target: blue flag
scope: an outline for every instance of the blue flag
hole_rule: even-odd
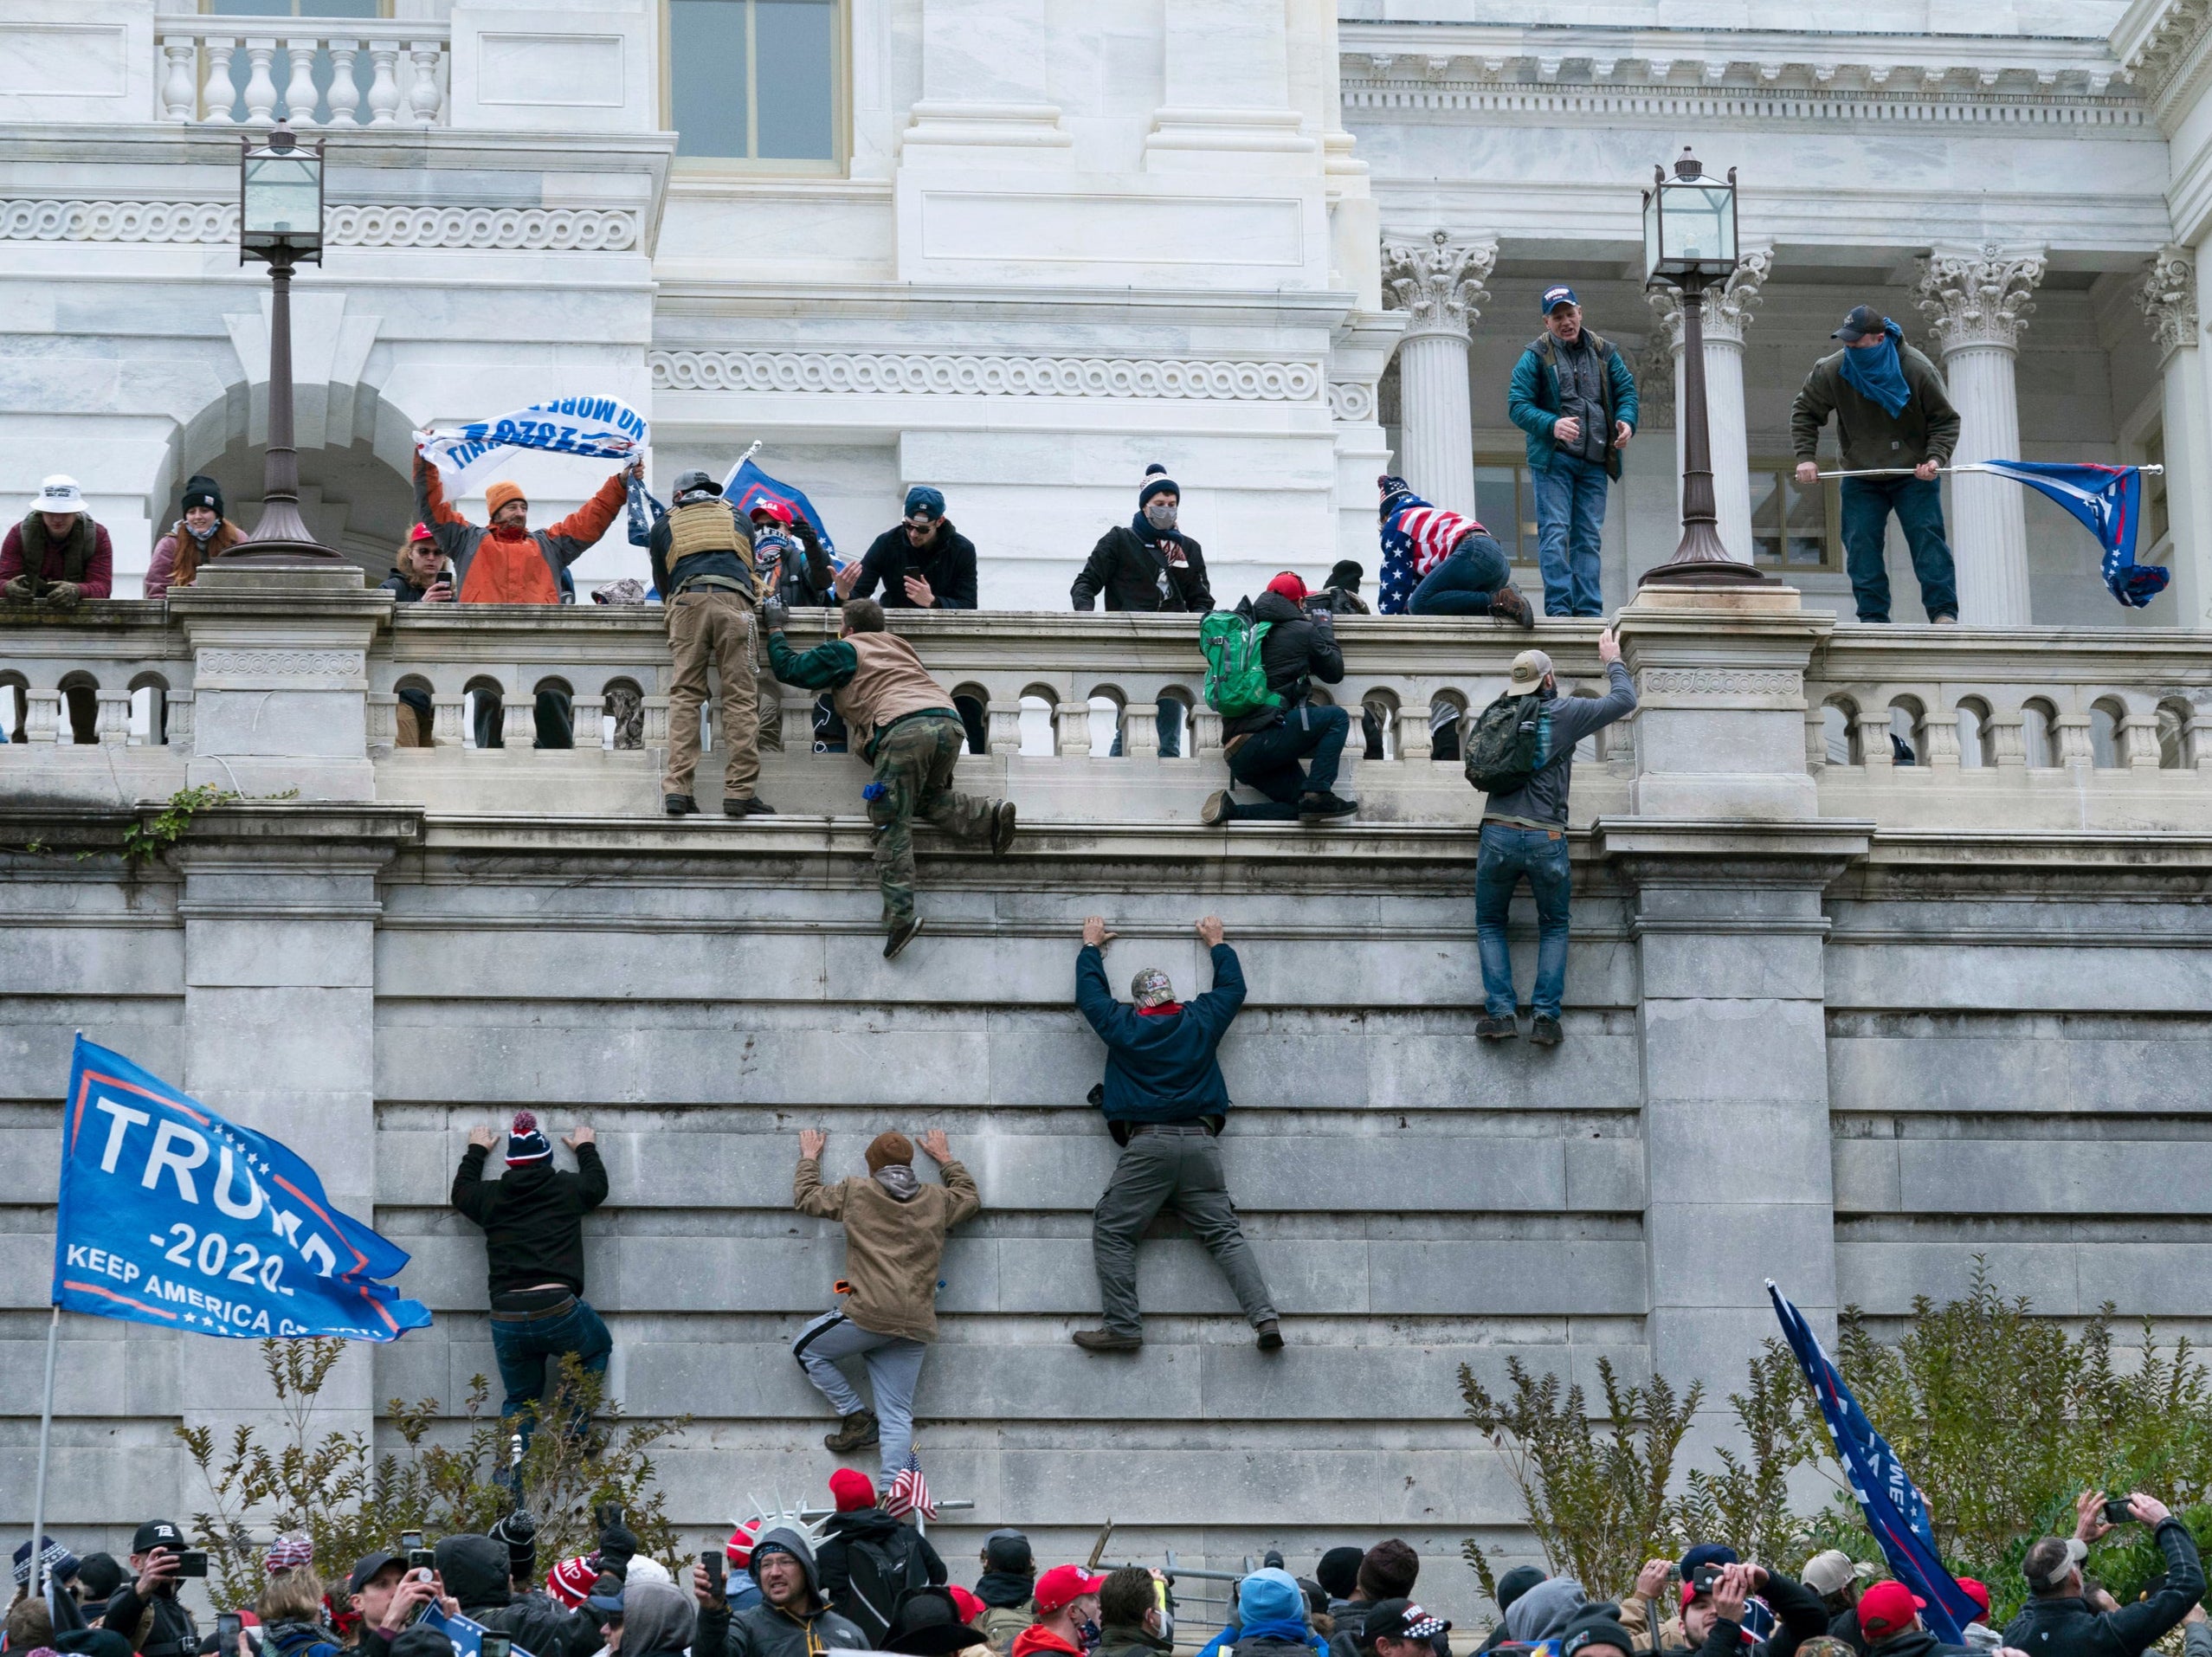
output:
[[[1981,1607],[1966,1595],[1938,1557],[1924,1500],[1892,1449],[1864,1415],[1801,1312],[1769,1280],[1766,1285],[1790,1345],[1817,1399],[1838,1458],[1847,1472],[1869,1529],[1881,1548],[1893,1575],[1924,1602],[1922,1621],[1944,1644],[1964,1645],[1963,1628],[1981,1613]]]
[[[53,1302],[70,1311],[212,1335],[242,1338],[332,1336],[383,1342],[432,1322],[428,1306],[400,1297],[387,1281],[407,1264],[409,1255],[329,1202],[316,1171],[278,1141],[234,1124],[118,1054],[77,1037],[65,1106]]]
[[[464,1615],[446,1616],[435,1603],[426,1607],[413,1626],[429,1628],[445,1635],[452,1644],[457,1657],[480,1657],[482,1635],[487,1632],[486,1626]],[[531,1654],[518,1643],[511,1646],[513,1657],[532,1657]]]
[[[748,519],[756,502],[764,499],[780,502],[807,519],[820,538],[825,554],[842,568],[830,535],[823,520],[803,493],[770,476],[748,458],[733,468],[724,481],[723,496],[733,504],[741,519]]]
[[[1989,460],[1970,467],[2009,477],[2056,501],[2088,528],[2104,550],[2101,572],[2109,590],[2118,602],[2133,608],[2144,608],[2168,584],[2171,574],[2166,567],[2137,564],[2134,551],[2138,524],[2141,487],[2141,468],[2083,463],[2041,463],[2011,460]]]

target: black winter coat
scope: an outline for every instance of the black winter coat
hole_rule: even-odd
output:
[[[895,1562],[905,1566],[907,1581],[912,1582],[917,1574],[907,1556],[918,1553],[920,1577],[931,1585],[942,1586],[949,1580],[946,1565],[925,1535],[879,1508],[836,1514],[830,1518],[815,1553],[820,1590],[832,1609],[867,1630],[887,1621],[895,1606],[877,1606],[874,1616],[854,1604],[849,1553],[854,1542],[864,1539],[882,1546]]]
[[[1178,532],[1153,544],[1142,538],[1131,525],[1116,525],[1101,537],[1071,589],[1072,607],[1080,612],[1093,609],[1095,597],[1103,591],[1106,611],[1203,613],[1216,607],[1208,583],[1201,546],[1194,538]],[[1186,562],[1172,564],[1159,549],[1168,542],[1180,548]]]
[[[1225,738],[1272,728],[1282,719],[1285,710],[1295,707],[1307,697],[1312,680],[1334,685],[1344,679],[1344,662],[1332,626],[1317,622],[1299,606],[1278,593],[1265,590],[1250,604],[1251,621],[1269,623],[1269,632],[1261,640],[1261,658],[1269,690],[1282,698],[1283,709],[1263,708],[1225,725]]]
[[[486,1537],[461,1534],[443,1538],[436,1546],[438,1569],[447,1592],[460,1602],[462,1615],[493,1630],[510,1634],[516,1645],[539,1657],[590,1657],[604,1640],[600,1620],[585,1610],[569,1611],[538,1591],[514,1597],[509,1584],[510,1557],[506,1544]]]
[[[2206,1580],[2195,1540],[2182,1522],[2170,1518],[2157,1527],[2156,1538],[2167,1564],[2163,1588],[2138,1602],[2109,1613],[2096,1613],[2082,1598],[2032,1599],[2004,1630],[2004,1643],[2036,1657],[2137,1657],[2185,1618],[2191,1605],[2205,1593]]]
[[[122,1634],[143,1657],[187,1657],[197,1651],[201,1639],[191,1611],[171,1593],[143,1599],[136,1593],[136,1577],[131,1577],[111,1597],[102,1618],[102,1627]],[[146,1622],[147,1633],[143,1641],[137,1636],[140,1623]]]
[[[936,538],[927,549],[915,548],[907,539],[903,525],[885,532],[873,542],[862,559],[862,572],[852,589],[853,597],[875,596],[886,609],[917,608],[906,594],[904,579],[909,572],[922,577],[932,589],[936,609],[972,610],[979,608],[977,548],[947,520],[939,520]]]
[[[580,1297],[584,1290],[581,1216],[605,1201],[609,1189],[607,1176],[595,1144],[577,1146],[577,1171],[556,1170],[545,1161],[508,1170],[499,1182],[487,1182],[481,1177],[489,1148],[472,1144],[465,1152],[449,1194],[454,1207],[485,1230],[491,1293],[558,1280]]]
[[[790,526],[790,532],[800,549],[800,557],[780,560],[774,591],[769,595],[790,608],[826,607],[837,603],[834,588],[835,570],[810,522],[800,516]]]

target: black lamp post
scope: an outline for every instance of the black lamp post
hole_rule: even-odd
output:
[[[242,138],[241,263],[255,257],[268,264],[274,293],[270,332],[270,363],[263,513],[255,531],[222,561],[277,567],[324,565],[343,556],[318,542],[298,511],[299,469],[294,438],[289,290],[294,264],[321,261],[324,158],[322,143],[302,147],[287,124],[280,121],[258,145],[251,135]]]
[[[1644,194],[1645,259],[1648,286],[1674,285],[1682,292],[1683,359],[1683,467],[1680,542],[1669,560],[1645,572],[1639,584],[1721,585],[1764,583],[1768,578],[1749,562],[1732,558],[1718,534],[1702,346],[1702,292],[1725,281],[1738,267],[1736,172],[1732,167],[1725,181],[1707,177],[1686,145],[1671,178],[1655,167],[1654,187]]]

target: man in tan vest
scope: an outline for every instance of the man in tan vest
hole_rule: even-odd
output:
[[[830,690],[834,706],[848,725],[851,750],[874,762],[874,778],[864,792],[874,835],[887,938],[883,957],[896,957],[922,925],[913,906],[914,865],[911,827],[917,812],[943,831],[964,840],[989,836],[993,855],[1002,857],[1012,844],[1016,824],[1014,803],[955,793],[950,787],[966,733],[949,692],[929,674],[909,643],[885,630],[884,610],[874,599],[854,599],[842,604],[841,638],[799,654],[782,636],[787,616],[782,603],[771,602],[764,610],[771,667],[778,680],[814,691]]]
[[[664,808],[671,817],[697,813],[692,780],[700,758],[700,709],[707,699],[710,661],[720,680],[714,745],[726,767],[723,809],[732,818],[773,813],[754,793],[759,770],[756,671],[758,594],[749,534],[721,497],[721,487],[703,471],[690,471],[676,479],[674,504],[652,528],[648,551],[655,587],[663,597],[674,664],[668,719],[668,767],[664,780]]]

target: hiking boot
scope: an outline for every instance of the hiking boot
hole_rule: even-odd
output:
[[[698,807],[694,797],[688,794],[670,794],[664,796],[664,810],[667,816],[674,817],[698,814]]]
[[[824,1437],[825,1448],[840,1454],[848,1454],[878,1444],[880,1441],[879,1420],[874,1412],[864,1409],[842,1417],[839,1430]]]
[[[1017,825],[1017,813],[1015,803],[1010,800],[1002,800],[994,809],[991,823],[990,848],[994,857],[1003,857],[1009,852],[1015,840]]]
[[[1330,791],[1303,793],[1299,801],[1299,816],[1302,822],[1339,818],[1355,816],[1358,808],[1356,802],[1345,800]]]
[[[883,950],[883,958],[887,960],[895,959],[917,933],[922,929],[923,922],[919,917],[915,916],[896,924],[891,930]]]
[[[1533,1017],[1529,1038],[1533,1045],[1544,1047],[1557,1047],[1563,1041],[1563,1030],[1559,1020],[1545,1015]]]
[[[774,809],[756,796],[741,799],[726,798],[722,806],[726,816],[733,818],[743,818],[754,816],[776,815]]]
[[[1071,1336],[1074,1343],[1087,1351],[1096,1353],[1116,1353],[1132,1352],[1141,1349],[1142,1336],[1121,1335],[1102,1328],[1095,1330],[1079,1330]]]
[[[1283,1348],[1284,1342],[1277,1319],[1270,1319],[1256,1325],[1256,1349],[1264,1353],[1280,1352]]]
[[[1486,1015],[1478,1020],[1475,1028],[1475,1034],[1478,1038],[1493,1041],[1517,1039],[1519,1032],[1516,1020],[1510,1017],[1497,1017]]]
[[[1209,796],[1201,809],[1200,822],[1206,826],[1218,826],[1230,820],[1231,809],[1231,797],[1229,790],[1224,789],[1216,790]]]
[[[1535,623],[1535,616],[1528,600],[1509,583],[1490,596],[1490,613],[1525,629],[1533,629]]]

